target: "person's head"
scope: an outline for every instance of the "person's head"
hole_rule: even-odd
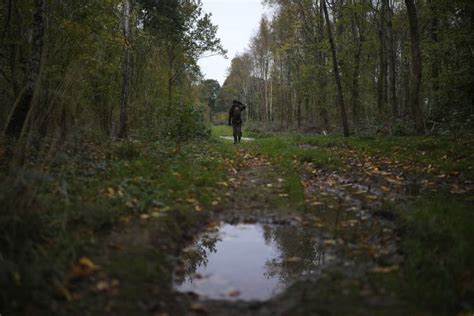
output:
[[[237,100],[233,100],[233,106],[240,106],[242,103],[241,102]]]

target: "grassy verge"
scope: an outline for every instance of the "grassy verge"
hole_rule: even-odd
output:
[[[394,283],[413,304],[429,308],[436,314],[450,314],[460,310],[472,310],[474,298],[474,248],[471,244],[474,240],[474,215],[472,211],[473,197],[466,194],[462,195],[445,192],[440,188],[439,192],[420,196],[401,209],[397,205],[389,210],[399,213],[402,231],[401,248],[406,258],[403,268],[403,279]],[[295,134],[270,135],[266,134],[243,146],[271,157],[276,165],[285,174],[289,188],[294,200],[301,200],[301,186],[298,169],[301,162],[309,162],[326,169],[337,170],[343,166],[346,158],[356,154],[371,157],[380,157],[390,161],[399,161],[401,165],[410,166],[406,170],[427,175],[431,173],[441,174],[462,175],[464,179],[474,179],[474,142],[469,139],[456,140],[445,138],[417,137],[387,137],[381,138],[355,137],[347,138],[327,136],[307,136]],[[230,130],[221,127],[220,132],[231,134]],[[415,166],[425,166],[420,169]]]
[[[101,235],[107,234],[116,223],[125,222],[135,217],[146,216],[152,218],[166,212],[200,213],[213,202],[217,191],[217,183],[226,177],[226,171],[221,162],[229,153],[229,146],[212,140],[190,143],[183,147],[180,155],[173,154],[174,147],[156,143],[134,141],[97,146],[93,149],[80,152],[70,151],[59,154],[49,167],[39,166],[21,170],[14,175],[5,174],[5,180],[1,183],[0,208],[0,279],[2,286],[0,302],[6,310],[19,311],[28,303],[47,304],[53,294],[51,285],[54,279],[63,279],[73,262],[92,246]]]
[[[472,210],[472,199],[470,203],[466,196],[454,196],[450,194],[439,193],[420,197],[407,209],[400,212],[403,224],[402,247],[406,259],[404,265],[405,284],[403,286],[403,291],[406,296],[415,303],[424,305],[430,308],[435,312],[441,314],[448,314],[465,309],[472,311],[474,299],[474,248],[471,243],[474,239],[474,214]]]

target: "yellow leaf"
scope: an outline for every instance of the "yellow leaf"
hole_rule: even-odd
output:
[[[72,278],[83,278],[88,276],[95,272],[95,271],[99,269],[99,268],[92,260],[87,257],[82,256],[84,257],[79,258],[78,262],[72,266],[71,272]]]
[[[84,256],[80,258],[78,262],[79,264],[91,270],[97,270],[98,268],[98,266],[89,258]]]

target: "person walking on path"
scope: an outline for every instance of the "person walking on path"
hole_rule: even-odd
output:
[[[243,122],[242,117],[242,113],[246,108],[247,107],[240,102],[241,101],[233,100],[233,103],[230,109],[229,114],[229,125],[233,125],[233,130],[234,144],[239,143],[240,143],[242,135],[242,124]]]

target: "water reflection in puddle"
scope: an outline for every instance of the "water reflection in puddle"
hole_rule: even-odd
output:
[[[184,250],[182,258],[182,265],[176,270],[174,284],[174,288],[180,292],[193,292],[205,298],[212,299],[241,300],[266,300],[281,292],[294,281],[302,277],[317,274],[321,267],[328,258],[320,240],[314,229],[285,225],[240,224],[236,225],[224,224],[213,231],[204,233],[194,244]]]

